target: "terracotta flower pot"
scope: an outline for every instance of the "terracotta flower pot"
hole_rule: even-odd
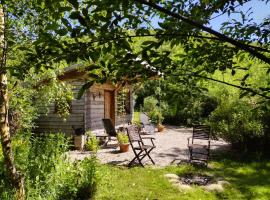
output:
[[[129,144],[119,144],[120,148],[120,152],[127,152],[129,149]]]
[[[166,127],[161,124],[158,124],[157,126],[158,132],[163,132],[165,128]]]

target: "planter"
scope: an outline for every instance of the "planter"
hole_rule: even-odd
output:
[[[157,126],[158,132],[163,132],[165,128],[166,127],[161,124],[158,124]]]
[[[84,147],[85,143],[85,135],[78,135],[80,136],[75,135],[74,138],[74,145],[75,149],[80,150],[82,151]]]
[[[129,149],[129,144],[119,144],[120,148],[120,152],[127,152]]]

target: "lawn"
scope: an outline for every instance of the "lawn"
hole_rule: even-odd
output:
[[[270,161],[241,161],[241,159],[236,159],[224,158],[222,159],[216,159],[210,163],[210,168],[195,167],[187,164],[176,166],[171,166],[164,168],[155,168],[151,167],[143,168],[138,167],[130,168],[105,165],[100,165],[98,173],[100,179],[97,187],[96,200],[105,199],[109,199],[140,200],[144,199],[159,200],[170,199],[175,200],[196,199],[194,200],[227,199],[237,200],[244,199],[248,199],[265,200],[270,199]],[[208,192],[198,187],[194,186],[192,190],[186,191],[181,191],[177,188],[171,185],[168,180],[164,176],[165,173],[175,173],[179,175],[189,172],[199,172],[214,175],[214,177],[221,177],[230,182],[230,186],[227,186],[223,192]]]

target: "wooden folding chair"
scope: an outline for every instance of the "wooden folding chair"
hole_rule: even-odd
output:
[[[134,125],[132,125],[127,128],[128,137],[129,137],[130,144],[135,155],[135,157],[130,161],[131,162],[127,165],[130,166],[137,160],[142,167],[144,167],[142,161],[146,156],[150,159],[153,164],[155,164],[155,163],[151,157],[150,154],[151,151],[156,147],[153,141],[156,138],[150,137],[143,137],[143,138],[140,136],[138,127]],[[151,143],[150,145],[145,143],[144,142],[145,139],[150,139]]]
[[[192,137],[188,138],[188,146],[190,154],[190,162],[195,161],[202,162],[206,164],[206,166],[210,155],[210,127],[205,125],[194,125],[193,128],[193,132]],[[191,138],[191,143],[190,141]]]

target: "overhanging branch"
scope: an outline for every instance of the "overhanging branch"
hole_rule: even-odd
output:
[[[196,21],[190,19],[180,14],[172,12],[154,3],[150,0],[149,1],[145,0],[133,0],[136,2],[150,7],[161,12],[184,22],[209,33],[216,36],[217,37],[222,41],[227,42],[231,44],[240,49],[250,53],[250,54],[263,61],[269,64],[270,64],[270,58],[269,58],[255,50],[251,48],[247,45],[243,43],[233,39],[210,28],[203,25]]]

